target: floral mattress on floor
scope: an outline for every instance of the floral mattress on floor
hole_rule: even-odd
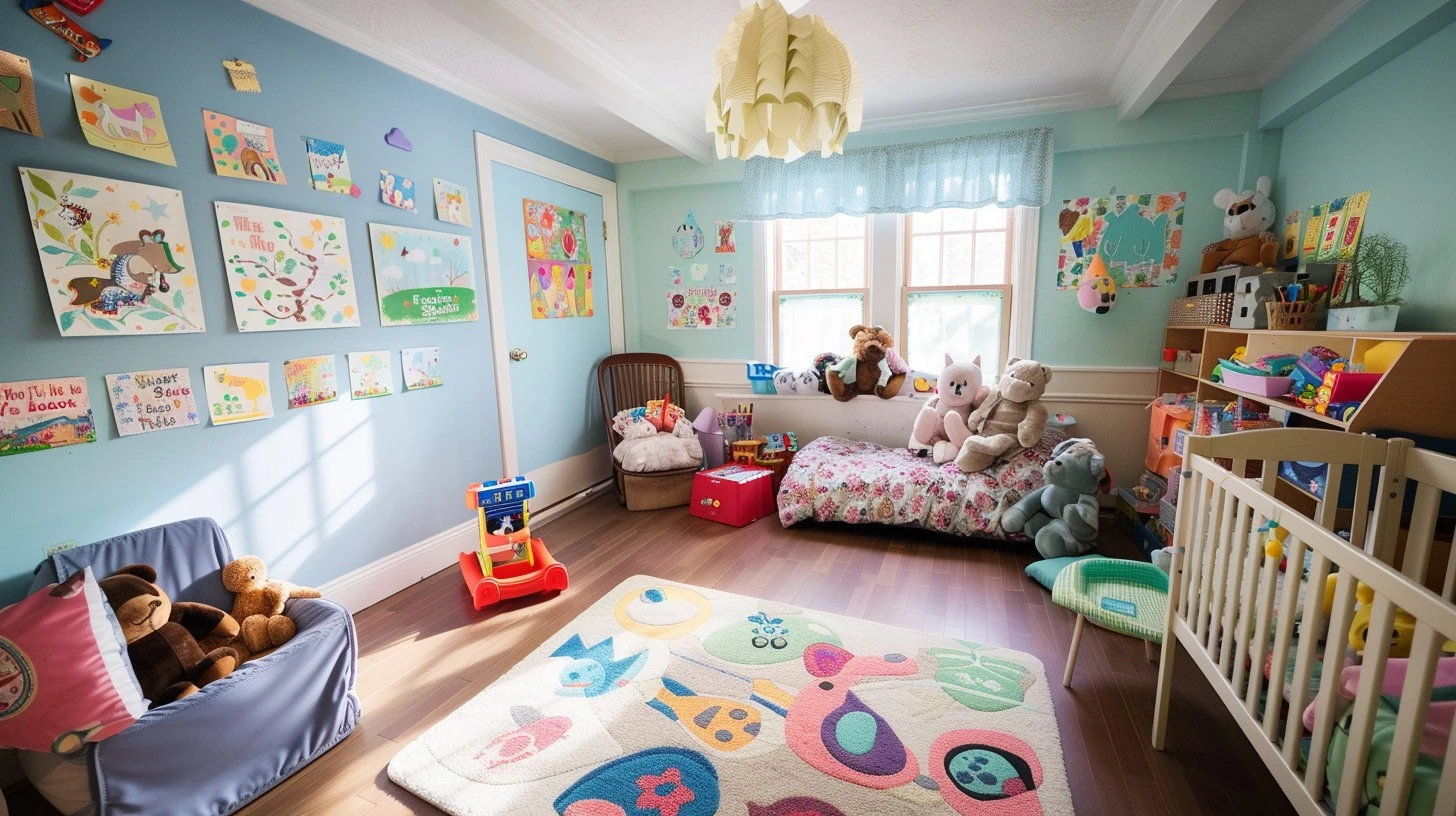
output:
[[[783,479],[777,498],[780,520],[785,527],[807,520],[918,526],[955,535],[1011,538],[1000,529],[1000,515],[1027,493],[1044,484],[1042,469],[1056,444],[1066,438],[1060,431],[1048,431],[1037,446],[987,470],[973,474],[962,473],[953,462],[938,466],[926,458],[917,458],[907,449],[831,437],[819,437],[797,452]]]

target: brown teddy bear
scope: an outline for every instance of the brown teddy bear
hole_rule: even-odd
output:
[[[240,660],[237,651],[223,644],[231,642],[239,632],[238,622],[222,610],[205,604],[189,602],[174,603],[155,582],[157,575],[154,567],[133,563],[98,582],[114,612],[128,646],[128,655],[144,695],[154,708],[195,693],[202,687],[231,673]]]
[[[838,401],[847,401],[861,394],[874,394],[888,400],[898,394],[909,371],[908,366],[895,350],[893,337],[883,327],[856,325],[849,330],[849,335],[854,341],[851,355],[824,369],[824,378],[831,395]]]
[[[1008,458],[1023,449],[1035,446],[1043,436],[1048,416],[1047,409],[1039,402],[1051,377],[1050,368],[1033,360],[1022,360],[1012,357],[991,395],[967,418],[966,425],[973,434],[964,441],[955,462],[962,471],[969,473],[985,470],[998,460]]]
[[[283,613],[286,602],[291,598],[318,598],[322,596],[318,590],[268,578],[267,569],[262,559],[256,556],[245,556],[231,562],[224,567],[222,579],[225,588],[235,594],[233,617],[241,622],[241,642],[253,656],[282,645],[292,638],[296,631],[295,623]]]

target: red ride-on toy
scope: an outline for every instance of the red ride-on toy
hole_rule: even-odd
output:
[[[504,600],[536,593],[561,591],[568,587],[567,568],[552,557],[541,539],[530,537],[528,504],[534,493],[534,482],[518,475],[514,479],[471,484],[467,489],[465,496],[467,506],[477,512],[480,545],[477,551],[461,553],[459,557],[463,577],[477,610]]]

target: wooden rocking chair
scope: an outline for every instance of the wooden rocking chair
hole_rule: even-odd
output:
[[[681,406],[685,397],[683,372],[679,363],[670,356],[653,353],[626,353],[607,356],[598,366],[598,380],[609,447],[613,452],[622,439],[612,428],[612,419],[619,411],[640,406],[669,394],[673,404]],[[613,472],[618,501],[630,510],[647,510],[681,506],[689,504],[696,467],[641,473],[624,471],[613,456]]]

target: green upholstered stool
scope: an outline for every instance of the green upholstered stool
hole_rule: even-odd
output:
[[[1091,559],[1070,564],[1058,575],[1052,590],[1053,602],[1074,611],[1078,615],[1063,680],[1064,686],[1070,687],[1085,622],[1089,619],[1105,628],[1142,639],[1145,643],[1145,653],[1152,661],[1152,646],[1162,642],[1168,598],[1168,575],[1151,563],[1119,559]]]

